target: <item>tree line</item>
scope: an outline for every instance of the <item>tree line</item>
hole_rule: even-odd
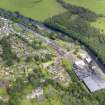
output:
[[[68,10],[68,11],[62,14],[55,16],[54,16],[50,18],[45,21],[45,24],[50,27],[65,33],[70,37],[71,37],[79,41],[84,44],[88,47],[93,51],[94,51],[97,56],[102,62],[104,65],[105,63],[105,35],[101,33],[99,29],[97,29],[94,27],[90,25],[90,23],[96,21],[99,17],[103,17],[103,15],[99,14],[97,14],[93,12],[82,7],[75,6],[64,2],[63,0],[57,0],[62,6]]]

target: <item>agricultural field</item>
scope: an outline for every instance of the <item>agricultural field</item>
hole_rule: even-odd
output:
[[[56,1],[57,0],[0,0],[0,8],[1,8],[12,11],[19,11],[22,15],[35,19],[42,21],[48,18],[48,17],[52,17],[51,16],[59,14],[65,11],[64,8],[61,7]]]
[[[84,7],[95,12],[99,14],[104,14],[105,16],[105,0],[63,0],[66,1],[68,3],[78,6]]]

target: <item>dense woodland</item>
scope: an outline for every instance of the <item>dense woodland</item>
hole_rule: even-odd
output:
[[[103,15],[99,14],[97,14],[89,10],[82,7],[75,6],[64,2],[63,0],[57,0],[62,6],[68,10],[68,11],[62,14],[55,16],[52,17],[45,21],[45,24],[53,28],[65,33],[69,36],[77,40],[78,40],[87,46],[94,51],[99,59],[101,59],[101,60],[105,65],[105,35],[100,32],[103,30],[99,30],[93,27],[90,23],[95,21],[100,17],[104,17]]]

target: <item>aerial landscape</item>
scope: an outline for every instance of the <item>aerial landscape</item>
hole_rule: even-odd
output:
[[[0,105],[78,105],[105,105],[105,0],[0,0]]]

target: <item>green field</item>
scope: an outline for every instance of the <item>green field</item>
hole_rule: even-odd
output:
[[[84,7],[95,12],[100,14],[104,14],[105,16],[105,0],[64,0],[68,3],[72,3],[71,4]]]
[[[78,6],[86,8],[98,14],[102,14],[105,15],[105,0],[63,0],[66,1],[68,3]],[[105,18],[98,18],[97,20],[91,23],[92,25],[93,26],[98,29],[100,29],[100,32],[105,33]]]
[[[90,24],[94,27],[100,30],[101,33],[105,34],[105,18],[100,18],[95,21],[96,22],[91,22]]]
[[[0,8],[2,8],[12,11],[18,11],[25,16],[30,17],[34,19],[37,19],[43,21],[43,20],[48,18],[49,17],[50,17],[54,15],[60,14],[60,13],[64,12],[64,8],[61,7],[56,1],[57,0],[0,0]]]

